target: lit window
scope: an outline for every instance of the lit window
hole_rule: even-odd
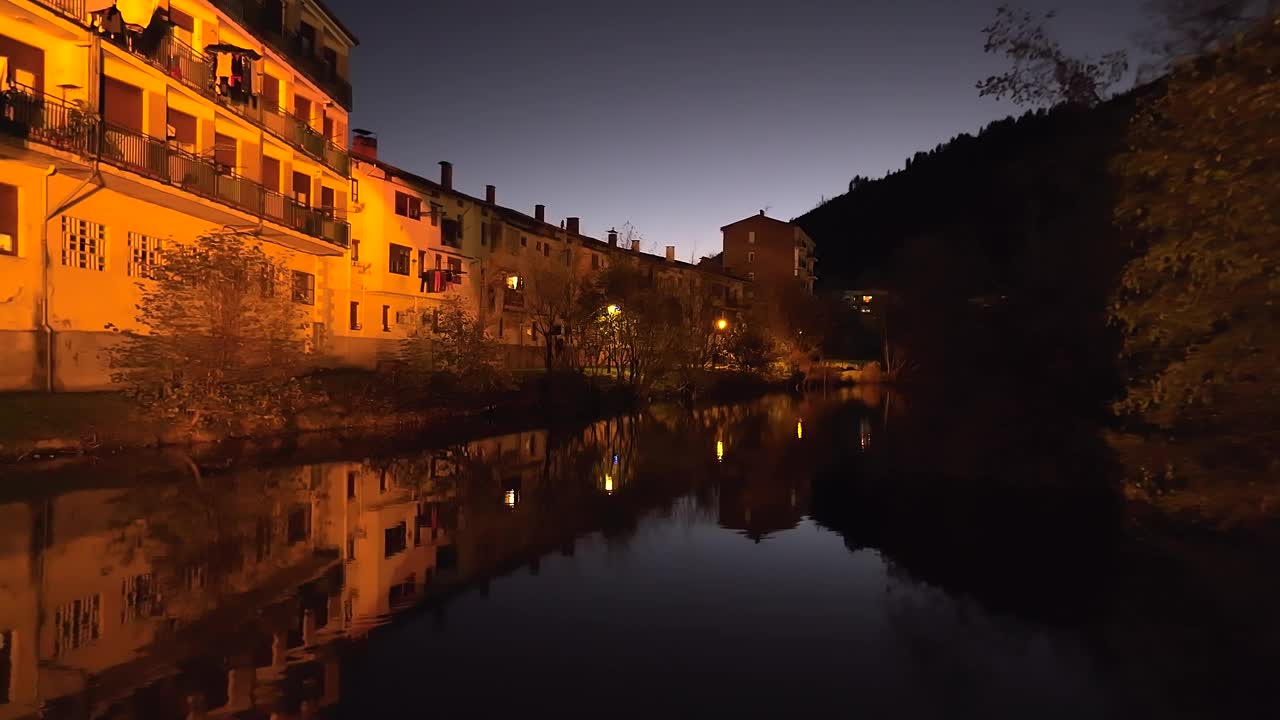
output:
[[[314,305],[315,301],[315,276],[312,274],[296,270],[292,272],[292,297],[295,302],[306,305]]]
[[[518,492],[514,489],[509,489],[505,491],[504,498],[504,504],[510,508],[514,508],[518,503]]]
[[[521,279],[518,275],[508,275],[506,279],[506,285],[509,290],[519,290],[522,284]]]
[[[63,215],[61,219],[61,225],[63,240],[61,258],[62,264],[67,266],[98,271],[105,271],[106,247],[106,228],[100,224]]]
[[[390,242],[389,247],[389,259],[388,270],[390,273],[408,276],[410,274],[411,254],[411,248]]]
[[[128,276],[153,278],[155,269],[162,263],[162,243],[161,239],[144,235],[138,233],[130,232],[127,237],[129,253]]]
[[[747,259],[748,264],[754,263],[755,258],[755,254],[752,250],[752,252],[748,252]]]
[[[748,244],[755,244],[756,236],[755,231],[749,231],[748,236]]]
[[[84,646],[101,637],[101,594],[94,594],[67,603],[56,608],[54,615],[54,655],[59,656]]]
[[[18,216],[18,191],[16,187],[8,184],[0,183],[0,255],[17,255]]]

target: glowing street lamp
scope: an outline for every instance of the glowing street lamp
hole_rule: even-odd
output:
[[[726,330],[729,324],[727,319],[722,318],[717,320],[715,325],[717,330],[722,331]]]
[[[610,304],[606,309],[606,313],[610,316],[616,316],[621,313],[621,309],[619,305],[615,304]]]

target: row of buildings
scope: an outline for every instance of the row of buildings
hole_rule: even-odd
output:
[[[661,256],[619,246],[615,232],[604,241],[581,234],[578,217],[552,223],[541,204],[529,214],[499,205],[493,185],[473,196],[454,187],[452,166],[444,161],[435,180],[409,172],[379,158],[375,134],[351,130],[350,58],[358,39],[317,0],[0,0],[0,390],[85,390],[105,387],[110,379],[101,352],[119,336],[107,329],[134,329],[139,287],[170,246],[226,229],[252,233],[289,265],[293,301],[304,307],[313,361],[320,365],[373,367],[396,352],[399,340],[420,327],[423,315],[450,297],[460,297],[504,346],[512,366],[536,365],[540,343],[526,314],[523,277],[540,264],[562,264],[580,279],[619,262],[635,263],[659,286],[697,287],[714,294],[726,314],[742,311],[760,283],[777,277],[811,290],[815,274],[814,244],[797,226],[760,215],[724,227],[725,252],[713,262],[677,262],[672,246]]]

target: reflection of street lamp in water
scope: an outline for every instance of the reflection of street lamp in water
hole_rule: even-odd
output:
[[[514,508],[518,502],[518,498],[517,491],[513,489],[505,490],[504,503],[508,508]]]
[[[724,454],[724,445],[723,441],[717,440],[716,445],[716,453],[717,461],[720,462],[723,460]]]

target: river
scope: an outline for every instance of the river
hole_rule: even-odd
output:
[[[1223,555],[1211,546],[1198,556],[1128,528],[1106,491],[1110,471],[1087,435],[974,414],[937,414],[878,392],[845,390],[826,396],[776,396],[749,403],[688,409],[668,406],[582,425],[516,432],[370,458],[302,465],[281,462],[196,476],[179,462],[158,473],[155,459],[84,466],[0,500],[0,718],[357,718],[500,715],[642,717],[689,715],[1038,718],[1263,716],[1275,709],[1270,685],[1277,670],[1274,581],[1237,588],[1211,583]],[[1270,570],[1246,566],[1223,574],[1231,584]]]

